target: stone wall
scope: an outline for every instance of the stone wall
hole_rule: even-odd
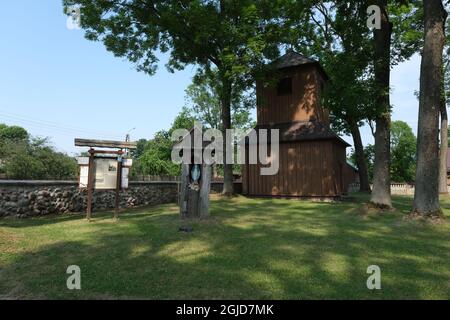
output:
[[[75,182],[47,181],[0,181],[0,217],[9,216],[14,216],[20,218],[43,215],[64,213],[71,212],[82,212],[86,210],[87,200],[87,190],[79,190]],[[128,208],[138,206],[177,202],[178,184],[171,182],[131,182],[130,188],[121,192],[121,208]],[[93,199],[94,199],[93,210],[102,210],[114,208],[114,203],[115,195],[114,191],[95,191]]]
[[[87,190],[79,190],[76,182],[68,181],[13,181],[5,180],[0,182],[0,218],[8,216],[13,217],[22,218],[52,214],[58,214],[72,212],[85,212],[87,203]],[[178,182],[131,182],[128,190],[121,191],[121,199],[120,204],[121,208],[128,208],[147,205],[153,205],[169,203],[176,203],[178,195]],[[93,210],[100,210],[113,209],[115,197],[114,191],[96,191],[94,194]],[[219,192],[222,188],[222,183],[212,183],[212,192]],[[242,188],[240,183],[235,184],[236,192],[239,193]]]

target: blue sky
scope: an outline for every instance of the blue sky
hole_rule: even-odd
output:
[[[102,44],[85,40],[81,30],[68,30],[61,0],[24,0],[2,2],[0,12],[0,37],[2,44],[0,55],[0,123],[20,125],[26,128],[32,135],[48,136],[58,150],[74,153],[80,151],[72,145],[74,137],[113,139],[123,139],[129,129],[136,128],[131,134],[133,139],[151,138],[155,132],[168,128],[184,104],[184,90],[190,84],[195,68],[192,66],[181,72],[169,73],[165,68],[166,57],[160,56],[161,64],[156,75],[152,77],[136,71],[131,63],[123,59],[114,57]],[[393,70],[392,79],[393,86],[392,101],[394,106],[393,119],[407,121],[416,133],[418,109],[418,102],[413,92],[419,89],[420,57],[416,56],[409,61],[398,66]],[[373,143],[369,128],[364,128],[362,132],[365,143]],[[352,142],[348,136],[347,141]]]

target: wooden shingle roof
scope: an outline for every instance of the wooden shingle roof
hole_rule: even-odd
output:
[[[261,129],[265,129],[269,130],[278,129],[279,133],[280,142],[312,141],[319,140],[333,140],[346,146],[347,147],[351,146],[347,142],[340,137],[327,126],[317,121],[298,121],[298,122],[275,124],[271,125],[259,125],[254,129],[257,131]],[[268,134],[268,138],[270,138],[270,134]],[[248,144],[248,138],[247,141]]]
[[[317,61],[316,61],[296,52],[292,51],[290,51],[276,60],[275,61],[276,64],[279,69],[297,66],[307,64],[317,63]]]
[[[322,74],[323,74],[324,78],[328,80],[328,76],[323,68],[319,62],[313,59],[307,57],[299,53],[292,51],[288,51],[288,52],[273,62],[277,69],[282,69],[296,67],[304,65],[316,65]]]

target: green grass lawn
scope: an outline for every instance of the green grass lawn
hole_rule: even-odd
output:
[[[63,299],[421,299],[450,299],[450,222],[438,225],[403,220],[410,209],[412,199],[407,197],[394,197],[394,204],[397,210],[390,213],[364,213],[361,203],[367,199],[359,194],[354,202],[332,203],[317,203],[288,200],[250,199],[239,197],[229,200],[215,198],[212,204],[212,219],[193,223],[194,233],[187,234],[178,232],[180,222],[175,204],[126,211],[118,222],[112,221],[110,213],[97,214],[91,223],[86,222],[81,215],[68,215],[19,220],[0,220],[0,298]],[[369,291],[366,286],[368,265],[379,265],[382,271],[382,291]],[[82,291],[69,291],[66,286],[68,265],[79,265],[82,273]],[[450,219],[450,198],[445,198],[442,202],[446,216]]]

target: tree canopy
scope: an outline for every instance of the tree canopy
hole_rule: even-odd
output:
[[[29,136],[28,132],[23,128],[18,126],[9,126],[2,124],[0,124],[0,141],[2,141],[9,140],[18,142],[28,140]]]
[[[151,75],[155,73],[158,65],[157,52],[168,53],[169,61],[166,66],[171,71],[183,69],[187,64],[195,65],[199,72],[208,76],[215,67],[219,85],[217,89],[221,104],[222,130],[231,129],[231,104],[234,90],[244,90],[254,82],[254,77],[267,61],[278,57],[280,40],[284,32],[280,24],[286,8],[281,5],[285,1],[260,0],[162,1],[123,0],[119,1],[91,0],[63,0],[64,6],[75,5],[80,7],[82,28],[86,30],[86,38],[95,41],[102,41],[106,48],[118,57],[124,57],[134,63],[137,69]],[[225,180],[223,193],[229,195],[233,193],[232,164],[225,164],[224,169]],[[233,142],[224,140],[224,149]],[[296,11],[302,10],[302,6],[297,2]]]
[[[393,182],[410,182],[414,181],[415,172],[416,168],[415,164],[416,160],[416,148],[417,140],[410,126],[406,123],[402,121],[393,121],[391,125],[391,174]]]
[[[132,170],[132,176],[153,175],[163,175],[178,176],[180,172],[180,166],[172,162],[171,157],[172,150],[174,143],[171,139],[172,134],[174,130],[178,129],[193,128],[195,119],[187,109],[183,109],[175,119],[170,129],[168,130],[162,130],[156,133],[153,139],[147,141],[143,139],[138,142],[138,149],[131,154],[135,160]]]
[[[0,173],[5,174],[8,179],[32,180],[41,179],[71,180],[76,178],[78,173],[78,166],[75,159],[61,152],[56,151],[50,144],[47,138],[41,138],[31,137],[25,129],[17,126],[8,126],[0,124]]]
[[[192,83],[186,90],[186,103],[185,107],[197,120],[201,122],[207,127],[221,130],[222,126],[220,91],[220,82],[218,78],[218,73],[215,68],[208,77],[198,73],[194,78]],[[254,123],[251,118],[251,110],[255,108],[256,103],[254,87],[247,91],[236,86],[232,92],[231,105],[231,119],[232,127],[242,129],[248,129],[253,127]]]
[[[416,157],[416,148],[417,140],[410,126],[406,122],[400,121],[393,121],[391,125],[391,174],[393,182],[404,183],[410,183],[414,182],[416,166],[415,167]],[[364,148],[365,159],[368,170],[369,181],[373,181],[375,153],[374,145],[370,144]],[[353,149],[349,159],[352,163],[356,163],[356,157],[355,152]]]

